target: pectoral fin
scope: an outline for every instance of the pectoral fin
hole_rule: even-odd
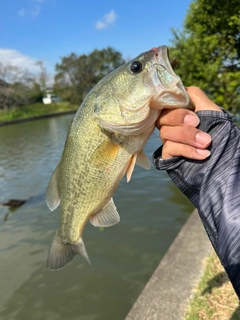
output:
[[[120,221],[120,217],[116,209],[116,207],[114,203],[112,197],[111,199],[104,207],[101,211],[94,215],[89,218],[91,219],[89,219],[92,225],[96,227],[108,227],[113,225],[119,222]]]
[[[105,141],[94,151],[90,160],[90,164],[100,169],[105,170],[114,163],[115,160],[117,156],[120,146],[116,144],[112,143],[113,142],[109,139]]]
[[[46,201],[49,208],[52,211],[56,209],[60,203],[60,198],[58,188],[59,167],[59,164],[54,171],[50,179],[47,190],[46,197]]]

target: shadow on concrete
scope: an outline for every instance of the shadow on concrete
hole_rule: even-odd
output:
[[[208,284],[207,288],[202,291],[202,295],[209,294],[211,294],[213,289],[221,287],[224,283],[228,282],[229,280],[226,273],[224,272],[220,272],[222,273],[219,273],[214,277],[210,280],[208,281],[207,286]]]

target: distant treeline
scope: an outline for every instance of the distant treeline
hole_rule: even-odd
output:
[[[40,61],[36,64],[38,64],[40,68],[40,73],[36,75],[31,74],[26,70],[21,69],[16,66],[2,62],[0,62],[0,109],[7,109],[22,106],[41,101],[42,97],[42,93],[46,90],[47,74],[42,62]]]
[[[180,75],[185,86],[194,85],[201,87],[217,104],[235,113],[240,111],[240,0],[194,0],[190,5],[181,30],[172,30],[173,38],[170,50],[170,57],[176,56],[181,61],[175,71]],[[56,72],[54,80],[53,90],[64,100],[79,105],[92,87],[104,76],[125,62],[121,53],[109,47],[101,50],[94,49],[89,55],[78,55],[74,53],[62,58],[60,63],[56,64]],[[42,63],[39,62],[40,71],[38,75],[33,76],[10,65],[0,64],[0,109],[20,106],[41,100],[47,89],[48,75]]]
[[[89,91],[99,80],[112,71],[121,65],[125,62],[123,58],[121,53],[110,47],[102,50],[95,49],[88,55],[78,55],[72,52],[69,56],[61,58],[61,63],[56,65],[56,73],[55,78],[54,91],[64,99],[72,103],[81,103],[86,95]]]

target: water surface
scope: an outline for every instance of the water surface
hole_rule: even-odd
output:
[[[83,237],[93,268],[89,267],[79,255],[65,268],[56,272],[49,271],[46,267],[46,260],[48,249],[57,228],[60,209],[50,212],[45,203],[45,191],[51,174],[60,158],[69,124],[73,115],[58,117],[0,127],[0,201],[4,202],[9,199],[29,199],[26,204],[17,209],[0,208],[0,319],[13,320],[56,320],[60,319],[79,320],[123,320],[134,302],[193,208],[187,199],[174,185],[166,174],[153,168],[149,171],[136,167],[131,180],[128,184],[123,180],[114,196],[114,200],[122,221],[113,227],[101,229],[87,224],[84,231]],[[154,150],[159,147],[160,141],[156,130],[144,150],[150,158]]]

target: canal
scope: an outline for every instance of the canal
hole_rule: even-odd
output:
[[[92,265],[92,269],[79,255],[63,269],[56,272],[49,271],[46,267],[46,259],[49,247],[58,225],[59,209],[50,212],[45,202],[45,193],[50,176],[60,158],[69,124],[74,115],[56,117],[0,127],[0,202],[15,198],[28,200],[23,206],[13,209],[0,206],[0,319],[9,320],[61,320],[123,320],[180,229],[194,208],[187,199],[173,184],[166,173],[153,168],[149,171],[136,167],[130,182],[126,184],[125,177],[114,196],[114,200],[121,218],[120,223],[110,228],[95,228],[88,223],[85,228],[83,237]],[[146,145],[145,150],[150,159],[153,152],[159,147],[160,141],[156,130]]]

